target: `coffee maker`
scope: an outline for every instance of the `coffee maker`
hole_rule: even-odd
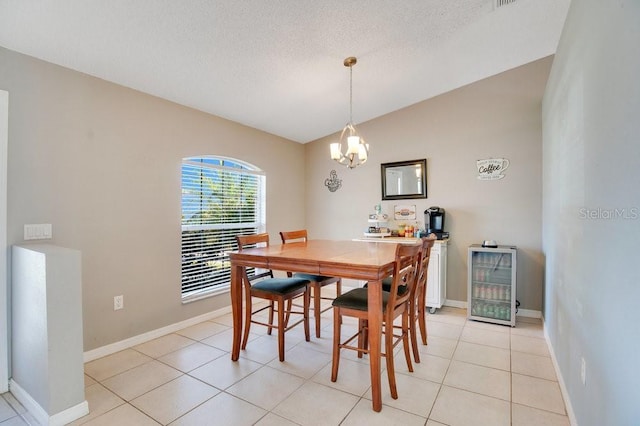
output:
[[[427,235],[432,233],[436,235],[438,240],[449,238],[449,232],[444,231],[445,211],[444,209],[436,206],[433,206],[424,211],[425,219],[425,224]]]

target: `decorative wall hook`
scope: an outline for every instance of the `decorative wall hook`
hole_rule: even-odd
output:
[[[341,186],[342,184],[342,180],[338,179],[337,172],[333,169],[330,173],[330,178],[325,179],[324,185],[328,188],[330,192],[334,192],[338,190]]]

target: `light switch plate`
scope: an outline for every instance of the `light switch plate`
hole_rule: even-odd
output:
[[[24,240],[33,240],[52,239],[52,224],[28,224],[24,226]]]

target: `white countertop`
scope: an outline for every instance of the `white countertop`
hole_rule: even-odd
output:
[[[360,238],[354,238],[353,241],[375,242],[392,243],[400,243],[413,244],[417,243],[421,240],[420,238],[396,237],[362,237]],[[442,240],[436,240],[435,243],[438,244],[443,244],[447,246],[449,239],[444,239]]]

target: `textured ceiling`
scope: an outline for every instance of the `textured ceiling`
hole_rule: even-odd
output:
[[[349,70],[342,65],[346,56],[356,56],[359,62],[353,69],[353,122],[360,123],[489,76],[555,53],[570,0],[518,0],[505,6],[494,8],[495,0],[413,0],[393,1],[371,0],[134,0],[0,0],[0,46],[4,47],[303,143],[340,131],[349,118]]]

